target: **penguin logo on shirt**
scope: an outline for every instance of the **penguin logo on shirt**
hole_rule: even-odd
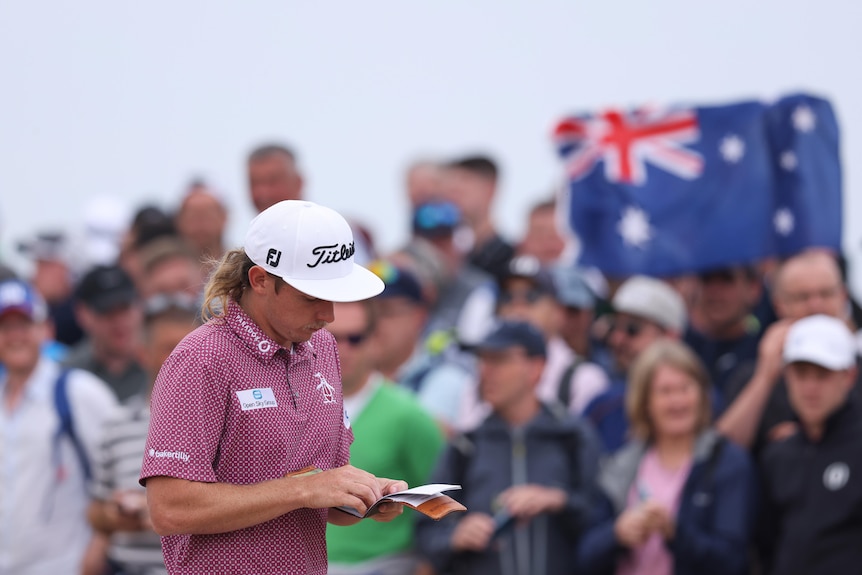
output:
[[[850,470],[847,464],[843,462],[836,462],[829,465],[824,472],[823,477],[824,486],[831,491],[837,491],[843,488],[848,482],[850,474]]]
[[[335,402],[334,392],[334,388],[329,384],[321,372],[314,373],[314,377],[318,378],[320,382],[316,387],[316,389],[320,390],[322,395],[324,404],[333,403]]]

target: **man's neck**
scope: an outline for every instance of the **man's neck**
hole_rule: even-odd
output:
[[[519,427],[524,425],[533,419],[540,412],[540,405],[535,396],[530,396],[529,398],[525,398],[520,401],[514,403],[507,409],[499,413],[500,417],[511,427]]]
[[[19,405],[23,397],[26,386],[32,374],[36,368],[35,365],[26,370],[7,370],[6,375],[6,383],[3,395],[3,405],[6,411],[11,412]]]
[[[826,427],[825,423],[813,424],[809,424],[803,423],[802,427],[807,438],[813,443],[817,443],[821,441],[823,437]]]
[[[345,398],[353,397],[362,391],[368,384],[371,378],[372,371],[369,370],[363,374],[359,375],[351,381],[342,379],[342,393]]]
[[[475,223],[472,227],[474,237],[473,248],[475,250],[480,248],[496,235],[496,231],[490,219],[487,218]]]

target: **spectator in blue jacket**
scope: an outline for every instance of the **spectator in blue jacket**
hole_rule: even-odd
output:
[[[454,483],[462,486],[462,490],[451,493],[467,507],[467,514],[451,514],[438,522],[419,516],[417,542],[423,556],[432,564],[437,573],[455,575],[571,575],[574,558],[574,546],[589,514],[595,493],[594,480],[597,471],[598,449],[592,433],[564,409],[541,403],[534,391],[544,367],[546,350],[541,331],[526,322],[510,320],[502,322],[478,344],[481,396],[492,407],[492,413],[475,429],[452,440],[432,476],[432,482]]]
[[[679,341],[663,340],[646,349],[633,364],[626,397],[626,406],[634,438],[608,460],[599,475],[599,487],[602,494],[591,526],[580,540],[578,550],[578,574],[651,575],[733,575],[747,573],[749,562],[749,543],[753,535],[755,486],[753,466],[746,453],[710,429],[710,393],[705,368],[693,352]]]

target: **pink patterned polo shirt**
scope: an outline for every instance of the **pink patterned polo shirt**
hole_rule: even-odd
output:
[[[234,301],[229,303],[225,319],[214,319],[192,332],[180,343],[161,369],[152,394],[152,418],[141,471],[141,483],[154,476],[170,476],[194,481],[250,484],[278,478],[311,464],[327,470],[347,464],[353,436],[343,412],[340,371],[334,339],[326,330],[317,331],[309,341],[287,350],[268,337]],[[167,567],[172,574],[324,574],[327,570],[325,535],[327,510],[302,508],[259,525],[227,533],[208,535],[175,535],[161,538]]]

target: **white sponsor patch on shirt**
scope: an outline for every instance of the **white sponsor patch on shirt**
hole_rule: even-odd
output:
[[[242,409],[244,411],[266,408],[278,407],[272,388],[257,388],[238,391],[236,393]]]

